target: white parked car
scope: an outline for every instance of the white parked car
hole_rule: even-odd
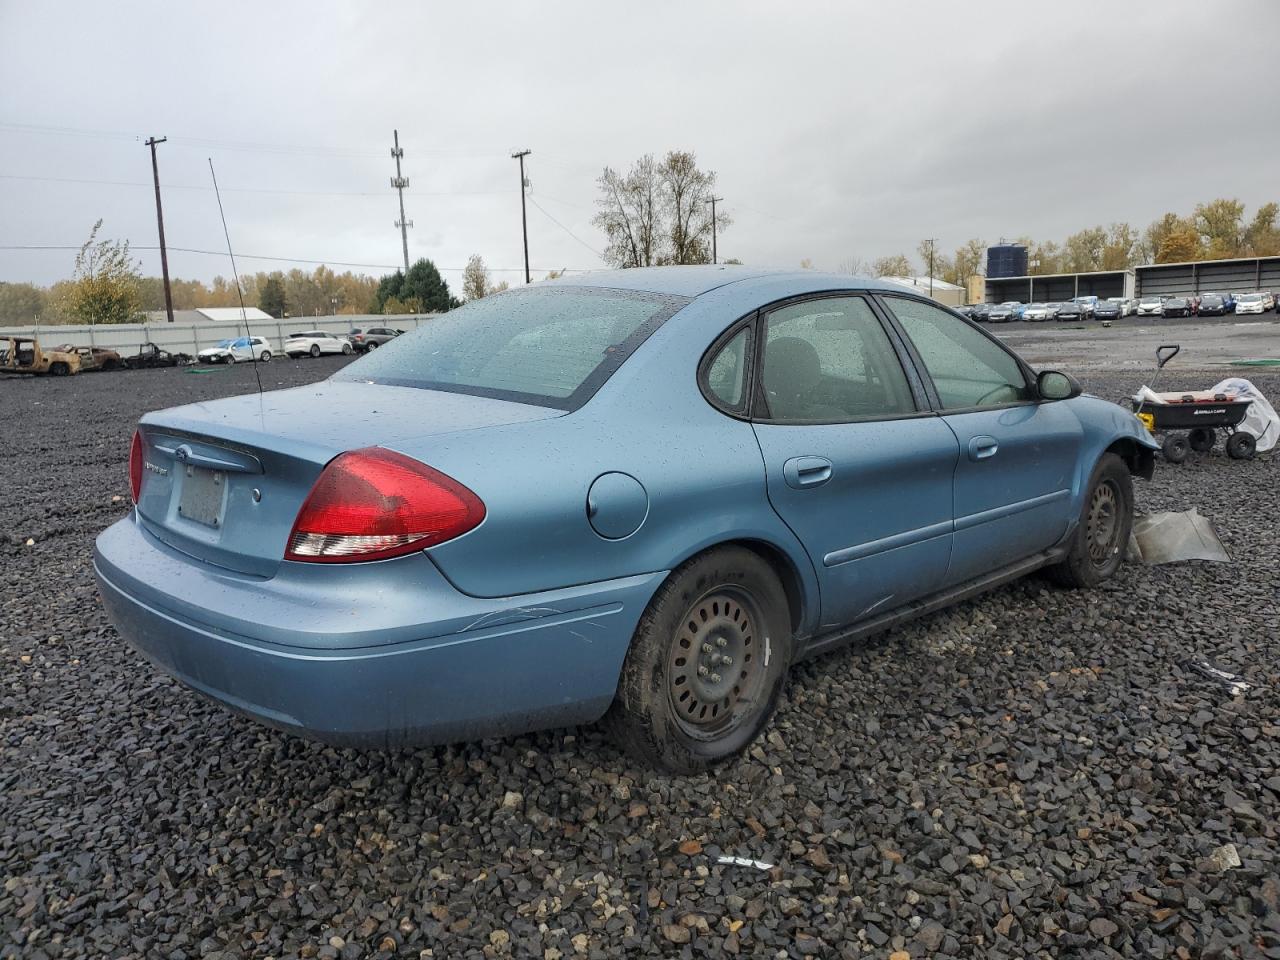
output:
[[[198,351],[198,361],[206,363],[233,363],[257,360],[268,363],[272,357],[271,344],[264,338],[255,336],[223,340],[213,347]]]
[[[1156,296],[1147,296],[1139,299],[1136,311],[1137,316],[1162,316],[1163,312],[1163,298]]]
[[[1051,308],[1050,304],[1037,302],[1029,304],[1025,309],[1023,315],[1024,320],[1029,321],[1043,321],[1052,319],[1056,314],[1056,310]]]
[[[1263,314],[1266,310],[1265,301],[1262,293],[1247,293],[1237,295],[1235,313],[1239,315],[1248,314]]]
[[[353,347],[348,339],[320,330],[314,330],[289,334],[284,343],[284,351],[290,358],[308,355],[314,358],[326,354],[353,354]]]
[[[1122,297],[1110,297],[1106,299],[1110,302],[1115,303],[1119,306],[1121,318],[1135,313],[1137,301]]]

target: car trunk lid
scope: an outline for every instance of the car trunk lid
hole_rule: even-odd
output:
[[[326,382],[311,386],[188,405],[145,416],[139,428],[143,443],[143,481],[136,511],[145,528],[164,543],[195,558],[245,574],[269,577],[278,567],[299,508],[327,463],[343,451],[372,446],[397,447],[425,437],[545,419],[562,414],[559,410],[498,400],[422,389],[355,382]]]

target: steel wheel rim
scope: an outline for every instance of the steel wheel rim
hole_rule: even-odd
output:
[[[672,712],[684,732],[701,739],[715,738],[735,726],[759,701],[766,668],[768,641],[760,608],[752,593],[740,587],[716,587],[691,604],[675,631],[668,660],[667,687]]]
[[[1114,552],[1115,544],[1120,528],[1119,499],[1116,488],[1109,480],[1101,483],[1095,488],[1090,501],[1088,519],[1088,544],[1090,559],[1094,565],[1099,567],[1104,566]]]

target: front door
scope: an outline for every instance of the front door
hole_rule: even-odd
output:
[[[947,583],[956,585],[1056,545],[1068,531],[1071,519],[1072,486],[1084,433],[1078,420],[1066,405],[1039,402],[1020,362],[997,341],[954,314],[922,301],[886,295],[883,300],[901,324],[930,376],[945,423],[955,434],[960,454],[954,485],[954,540]]]
[[[889,336],[864,297],[826,296],[788,304],[761,316],[761,390],[753,424],[765,461],[768,494],[773,507],[803,543],[818,574],[821,592],[821,628],[826,631],[886,611],[937,589],[943,584],[951,552],[952,480],[960,450],[954,434],[938,416],[922,411]]]

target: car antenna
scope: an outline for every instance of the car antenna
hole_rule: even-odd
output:
[[[260,374],[258,368],[258,356],[253,344],[247,321],[247,315],[243,295],[243,291],[239,281],[227,225],[218,187],[212,159],[208,158],[213,184],[232,268],[235,283],[239,299],[242,320],[246,338],[249,342],[249,349],[260,398],[263,390]]]

